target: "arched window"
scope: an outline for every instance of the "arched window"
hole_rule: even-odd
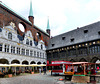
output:
[[[8,34],[8,39],[12,39],[12,33],[10,31]]]
[[[32,46],[32,40],[30,40],[30,46]]]
[[[41,35],[38,31],[36,34],[36,35],[38,39],[41,39]]]
[[[41,44],[41,49],[43,49],[43,46]]]
[[[26,43],[28,46],[29,44],[29,40],[27,38]]]

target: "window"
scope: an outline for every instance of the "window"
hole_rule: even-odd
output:
[[[20,54],[25,55],[25,49],[22,49],[22,53]]]
[[[17,54],[20,54],[20,48],[17,48]]]
[[[53,58],[51,54],[52,53],[47,53],[47,59],[49,59],[49,60]]]
[[[37,52],[37,57],[39,57],[39,52]]]
[[[5,45],[5,52],[9,52],[9,45]]]
[[[19,40],[19,43],[24,44],[22,43],[24,42]]]
[[[29,56],[29,50],[26,50],[26,55]]]
[[[62,37],[62,40],[65,40],[65,37]]]
[[[43,49],[43,46],[41,44],[41,49]]]
[[[30,33],[29,36],[30,38]]]
[[[20,22],[18,26],[21,31],[24,32],[25,32],[26,25],[24,23]]]
[[[84,33],[88,33],[88,30],[84,30]]]
[[[0,51],[2,51],[2,44],[0,44]]]
[[[44,57],[44,52],[43,54],[43,59]]]
[[[53,58],[57,58],[58,56],[58,52],[53,52]],[[45,58],[45,57],[44,56],[44,58]]]
[[[78,49],[79,55],[86,54],[87,54],[87,48],[85,47],[81,48]]]
[[[30,40],[30,46],[32,46],[32,40]]]
[[[8,34],[8,39],[12,39],[12,33],[10,31]]]
[[[36,51],[34,51],[34,57],[36,57]]]
[[[47,54],[45,52],[44,58],[46,58]]]
[[[29,41],[30,40],[26,39],[26,44],[29,45]]]
[[[40,52],[40,57],[41,59],[42,55]]]
[[[90,55],[92,53],[96,53],[100,52],[100,46],[98,45],[93,45],[95,46],[91,46],[90,45],[89,50]]]
[[[11,53],[15,53],[15,47],[13,46],[11,46]]]
[[[76,51],[77,50],[73,49],[68,51],[68,55],[71,56],[76,55]]]
[[[55,44],[52,44],[52,46],[53,48]]]
[[[74,42],[74,38],[73,38],[69,40],[72,42]]]
[[[33,52],[34,51],[30,50],[30,56],[33,56]]]
[[[100,31],[98,33],[100,36]]]

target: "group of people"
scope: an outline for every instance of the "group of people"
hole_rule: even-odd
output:
[[[43,69],[44,75],[46,75],[46,68]],[[39,73],[41,74],[41,70],[42,71],[40,67],[39,69]]]

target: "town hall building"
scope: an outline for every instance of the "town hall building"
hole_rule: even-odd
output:
[[[50,38],[50,30],[51,29],[47,28],[46,32],[42,30],[35,25],[34,24],[34,19],[32,7],[32,2],[30,2],[30,8],[29,17],[28,15],[29,20],[25,19],[24,17],[17,13],[2,2],[0,2],[0,63],[3,64],[10,64],[14,63],[23,64],[46,64],[46,55],[47,57],[46,53],[46,49],[48,45],[48,42]]]

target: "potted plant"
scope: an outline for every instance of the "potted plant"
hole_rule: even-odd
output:
[[[12,69],[10,67],[8,71],[8,76],[9,78],[12,77]]]
[[[48,69],[49,71],[50,72],[51,72],[51,68],[50,65]]]
[[[32,66],[31,74],[34,74],[34,70]]]

